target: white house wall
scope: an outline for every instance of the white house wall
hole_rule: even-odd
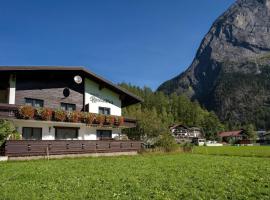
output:
[[[96,83],[88,79],[85,79],[85,105],[89,104],[89,112],[94,113],[98,113],[99,109],[99,107],[105,107],[110,108],[111,114],[112,115],[121,116],[121,101],[118,94],[106,88],[104,88],[100,89],[99,85]]]
[[[23,127],[42,128],[42,140],[54,140],[55,138],[55,130],[54,126],[63,127],[70,127],[79,128],[78,136],[77,140],[97,140],[96,130],[112,130],[112,138],[118,137],[120,133],[121,135],[121,129],[117,128],[105,128],[86,126],[85,124],[77,123],[56,122],[46,121],[25,120],[21,120],[15,119],[16,120],[12,120],[14,124],[15,127],[20,134],[22,134],[22,131]]]
[[[15,104],[15,100],[16,84],[16,77],[14,75],[10,75],[9,84],[10,85],[9,90],[9,96],[8,103],[11,104]]]

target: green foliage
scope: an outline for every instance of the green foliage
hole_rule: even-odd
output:
[[[70,159],[56,160],[39,160],[33,161],[0,163],[1,186],[0,189],[1,199],[37,199],[52,199],[56,200],[65,199],[91,199],[96,200],[100,199],[105,200],[117,199],[126,200],[145,200],[152,199],[159,200],[222,199],[231,199],[235,200],[252,199],[269,199],[270,193],[270,165],[269,158],[217,156],[188,154],[169,154],[167,155],[146,155],[119,157],[109,157]]]
[[[266,157],[270,158],[270,147],[268,146],[228,146],[212,147],[208,147],[200,146],[194,148],[193,153],[198,154],[218,155],[234,156],[249,157]]]
[[[245,133],[246,138],[253,141],[256,140],[257,134],[256,136],[255,128],[253,124],[249,124],[244,127]]]
[[[191,152],[193,149],[195,145],[194,144],[189,142],[186,142],[182,144],[181,147],[184,153],[185,152]]]
[[[210,113],[206,113],[202,123],[203,130],[205,130],[205,136],[207,139],[214,140],[219,140],[217,133],[224,130],[225,128],[223,124],[222,124],[218,118],[213,112],[208,112]]]
[[[14,126],[10,121],[4,120],[0,120],[0,147],[3,144],[6,139],[10,136],[15,139],[18,138],[19,140],[19,135],[16,130]]]
[[[135,139],[140,139],[149,140],[149,137],[153,142],[153,138],[156,138],[166,131],[167,131],[169,126],[178,123],[189,126],[195,126],[201,128],[205,134],[208,139],[213,139],[217,138],[216,134],[224,129],[224,127],[221,123],[217,117],[213,112],[209,112],[201,107],[197,101],[193,102],[189,100],[186,96],[182,95],[179,96],[174,93],[170,96],[166,96],[163,92],[154,92],[149,88],[146,87],[142,88],[123,83],[120,86],[130,91],[143,99],[145,101],[141,104],[133,105],[123,109],[123,114],[126,116],[136,117],[138,121],[138,126],[131,130],[123,130],[130,138]]]
[[[270,117],[270,69],[269,65],[265,65],[258,63],[252,63],[248,62],[241,65],[236,63],[231,65],[226,63],[223,67],[225,69],[230,66],[237,67],[240,69],[247,69],[251,70],[245,73],[237,72],[231,72],[227,70],[226,72],[221,72],[217,79],[217,83],[215,88],[212,100],[211,107],[215,111],[222,121],[225,121],[230,129],[236,129],[245,125],[246,124],[254,124],[257,129],[270,129],[270,121],[268,120]],[[252,70],[257,69],[258,67],[262,73],[257,73]]]
[[[166,132],[164,133],[162,133],[159,138],[157,142],[156,141],[156,146],[161,148],[166,152],[172,152],[177,150],[178,148],[179,150],[179,145],[177,144],[175,140],[171,134],[172,133]]]

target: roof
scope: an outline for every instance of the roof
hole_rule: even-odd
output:
[[[79,71],[83,73],[86,77],[90,78],[95,81],[113,91],[123,96],[125,100],[123,101],[122,102],[122,107],[138,103],[143,101],[141,98],[135,95],[123,88],[100,76],[80,66],[0,66],[0,71],[5,71],[9,72],[16,71]]]
[[[174,129],[180,127],[184,127],[182,128],[188,129],[188,127],[181,124],[176,124],[178,125],[174,125],[169,127],[170,129]]]
[[[242,130],[238,130],[234,131],[221,132],[218,134],[220,137],[224,137],[237,136],[241,136],[241,133],[244,131]]]

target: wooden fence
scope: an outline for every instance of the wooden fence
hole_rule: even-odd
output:
[[[126,152],[135,151],[140,151],[142,147],[142,141],[115,141],[111,140],[107,141],[83,140],[7,140],[5,146],[4,155],[12,157],[25,156],[39,156],[54,155],[75,154],[98,153]]]

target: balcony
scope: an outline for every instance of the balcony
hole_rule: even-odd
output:
[[[115,141],[111,140],[103,141],[80,140],[74,141],[66,141],[60,140],[56,141],[50,140],[7,140],[4,146],[4,150],[3,155],[11,157],[36,156],[62,155],[73,154],[85,154],[104,153],[127,152],[137,152],[141,150],[142,146],[142,141]]]
[[[73,123],[83,123],[88,126],[99,127],[104,127],[131,128],[136,127],[136,120],[134,119],[120,116],[106,115],[102,115],[93,113],[79,112],[66,112],[62,110],[54,110],[47,108],[43,108],[39,110],[35,108],[27,106],[23,106],[23,110],[21,109],[22,107],[18,105],[4,104],[0,103],[0,118],[5,119],[18,119],[27,120],[50,121],[60,122]]]

